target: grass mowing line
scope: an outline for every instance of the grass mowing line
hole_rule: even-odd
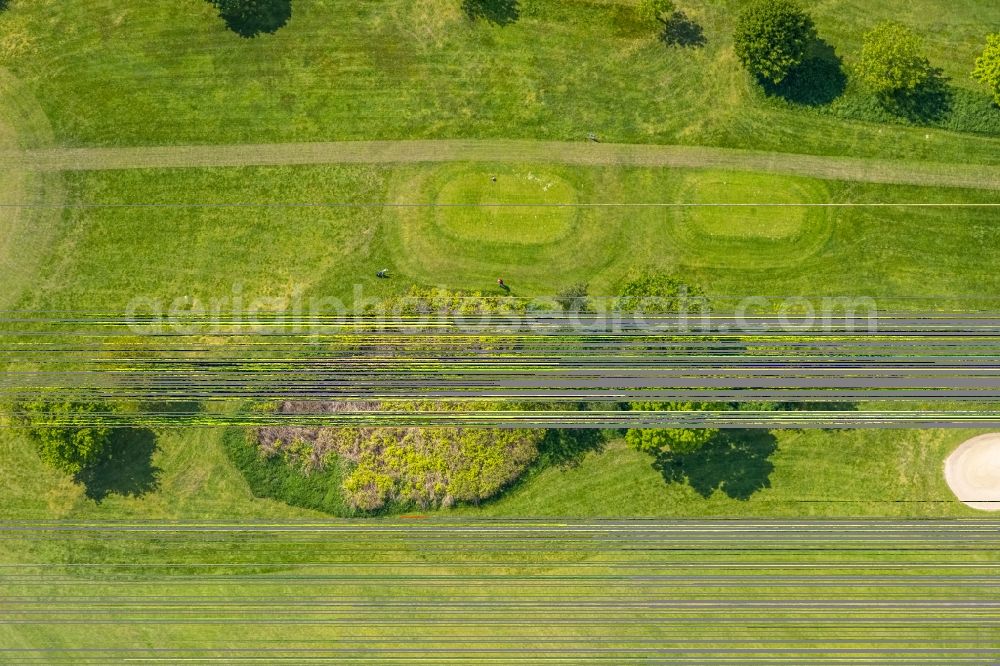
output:
[[[897,578],[892,572],[905,562],[919,571],[922,560],[959,566],[997,563],[995,522],[919,521],[901,523],[823,522],[811,526],[827,536],[818,542],[797,520],[778,527],[779,543],[759,528],[761,521],[666,523],[655,533],[645,521],[605,523],[584,534],[581,525],[542,519],[479,539],[483,520],[436,527],[433,534],[412,525],[389,532],[380,524],[341,523],[315,527],[326,531],[306,541],[290,535],[225,534],[213,544],[148,534],[117,534],[112,526],[87,534],[61,532],[55,540],[39,530],[26,530],[0,557],[3,564],[36,561],[100,564],[126,559],[152,568],[128,575],[104,570],[34,579],[5,578],[2,590],[8,602],[8,621],[0,629],[5,656],[114,660],[236,659],[254,653],[298,661],[337,656],[342,662],[403,660],[408,652],[433,651],[436,661],[555,661],[567,659],[560,643],[586,646],[572,655],[601,654],[607,662],[631,663],[654,648],[665,656],[658,662],[749,663],[771,650],[793,663],[813,663],[821,652],[839,656],[840,662],[893,654],[908,663],[949,661],[995,648],[996,639],[969,629],[995,626],[997,616],[990,590],[969,586],[969,576],[932,573]],[[731,560],[738,551],[744,563],[776,562],[804,567],[793,573],[771,575],[722,570],[708,578],[696,571],[705,564]],[[193,576],[155,569],[157,563],[213,561],[223,554],[260,569],[234,568]],[[909,532],[931,551],[915,559],[904,544],[883,538],[886,528]],[[984,534],[982,552],[954,549],[950,538],[965,539],[975,524]],[[592,567],[608,560],[612,550],[618,567],[647,567],[651,572],[630,577]],[[508,546],[519,535],[536,536],[530,561]],[[832,577],[816,564],[865,569],[863,574]],[[329,560],[327,571],[307,571],[293,560]],[[536,583],[559,584],[555,596],[544,596]],[[371,569],[343,579],[344,570]],[[182,531],[173,523],[156,527]],[[439,584],[452,576],[456,585]]]
[[[494,293],[498,276],[510,282],[514,296],[550,295],[575,282],[587,282],[594,297],[611,296],[631,269],[679,273],[723,299],[753,287],[755,295],[827,294],[874,297],[880,310],[913,309],[912,295],[927,294],[928,309],[959,307],[958,302],[929,295],[957,296],[999,294],[996,248],[1000,236],[994,207],[851,207],[806,209],[834,219],[804,234],[796,248],[805,253],[796,267],[768,239],[725,239],[729,248],[722,258],[718,237],[687,234],[683,245],[672,242],[671,230],[683,230],[687,213],[707,208],[601,206],[576,209],[570,232],[558,241],[526,244],[457,240],[444,233],[433,218],[445,209],[429,207],[224,207],[229,201],[260,204],[333,200],[368,202],[435,203],[441,185],[463,170],[552,174],[571,185],[578,201],[648,203],[682,201],[681,178],[696,175],[686,170],[544,165],[451,164],[390,167],[351,165],[102,171],[62,174],[71,187],[73,204],[108,204],[107,208],[76,206],[63,210],[63,232],[57,241],[39,249],[50,257],[37,276],[41,287],[11,307],[26,310],[123,311],[136,295],[171,301],[184,294],[208,304],[219,298],[235,299],[234,288],[240,285],[245,304],[262,297],[338,299],[353,308],[356,285],[362,285],[364,298],[395,297],[413,284]],[[828,196],[807,198],[812,203],[875,202],[998,203],[997,191],[922,188],[822,181],[808,184],[828,191]],[[131,202],[164,203],[194,200],[207,205],[199,208],[169,207],[130,208]],[[734,226],[741,226],[747,207],[732,208]],[[482,178],[482,202],[493,185],[488,173]],[[387,266],[394,280],[378,280],[374,273]],[[795,213],[799,208],[767,208],[773,213]],[[760,183],[780,183],[781,177],[763,176]]]
[[[3,288],[0,292],[0,307],[8,306],[15,302],[19,293],[33,276],[43,258],[46,245],[51,240],[60,217],[64,194],[59,173],[32,173],[16,163],[0,160],[0,197],[18,202],[18,208],[5,214],[0,222],[0,273],[3,277]],[[30,91],[5,69],[0,68],[0,151],[6,151],[33,148],[50,144],[52,140],[52,132],[47,120]]]
[[[60,204],[0,203],[0,209],[37,208],[119,209],[124,208],[325,208],[382,208],[386,209],[429,208],[437,209],[460,208],[492,209],[501,208],[641,208],[691,209],[706,208],[873,208],[1000,208],[1000,203],[977,202],[961,203],[919,202],[897,203],[834,202],[828,203],[702,203],[680,202],[588,202],[560,203],[460,203],[371,201],[367,202],[329,202],[259,202],[200,203],[188,202],[158,203],[75,203],[71,205]]]
[[[294,18],[279,32],[247,41],[226,28],[209,3],[191,2],[190,11],[179,12],[171,0],[102,0],[82,3],[16,3],[4,14],[8,39],[22,34],[30,45],[10,53],[9,62],[44,102],[61,141],[74,145],[141,145],[415,137],[512,136],[571,139],[592,131],[616,142],[697,143],[826,154],[853,154],[963,162],[977,154],[982,161],[998,162],[996,121],[986,95],[967,75],[989,26],[1000,23],[1000,5],[979,0],[956,0],[943,15],[939,0],[914,0],[908,3],[861,3],[845,0],[810,4],[821,37],[843,57],[857,52],[864,29],[884,18],[904,21],[928,39],[928,55],[961,94],[955,105],[963,117],[942,125],[956,131],[890,125],[898,119],[863,108],[868,96],[849,90],[836,102],[836,73],[815,80],[821,99],[788,100],[767,97],[745,74],[732,51],[731,34],[740,2],[695,0],[684,8],[705,39],[698,48],[666,48],[652,25],[637,18],[633,2],[522,2],[517,21],[500,27],[487,20],[469,21],[456,0],[386,0],[376,3],[295,2]],[[968,95],[980,102],[971,108],[961,102]]]
[[[591,166],[633,166],[683,168],[712,168],[886,184],[900,184],[1000,190],[1000,166],[914,162],[821,156],[707,147],[514,140],[445,140],[368,141],[106,148],[58,148],[0,153],[0,157],[24,169],[39,171],[77,171],[170,168],[328,164],[393,164],[459,162],[538,163]]]

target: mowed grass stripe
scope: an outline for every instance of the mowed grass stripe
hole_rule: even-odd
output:
[[[961,572],[893,575],[897,565],[948,564],[999,565],[997,521],[611,521],[563,521],[477,521],[413,525],[346,521],[330,524],[252,526],[181,523],[101,525],[8,523],[1,532],[18,534],[18,543],[0,554],[0,563],[48,560],[57,569],[47,578],[0,577],[2,658],[19,661],[221,661],[377,663],[783,663],[981,663],[1000,647],[1000,606],[991,591]],[[127,560],[139,564],[217,561],[219,568],[196,576],[182,570],[86,571],[62,563],[99,565]],[[805,567],[782,573],[717,569],[711,580],[696,571],[705,565],[729,560],[738,551],[742,561]],[[591,565],[606,562],[611,550],[621,566],[642,565],[664,576],[622,576],[613,564],[605,573],[606,588],[590,584],[602,574]],[[519,535],[543,538],[528,558],[508,546]],[[357,568],[389,560],[394,568],[369,579],[357,577]],[[831,587],[830,567],[868,567],[843,578],[843,586]],[[305,573],[295,557],[328,559],[326,571]],[[982,540],[982,550],[961,550],[955,544],[969,537]],[[231,568],[219,561],[221,554],[259,569]],[[559,582],[550,595],[538,584]],[[913,556],[914,545],[926,547],[927,555]],[[892,581],[912,585],[887,589]]]
[[[22,310],[125,311],[136,296],[162,299],[165,305],[185,294],[208,306],[218,298],[235,305],[237,287],[245,305],[263,296],[287,300],[301,293],[304,303],[339,301],[350,311],[359,303],[358,284],[365,300],[399,297],[413,285],[495,294],[497,277],[506,279],[514,297],[549,296],[576,282],[587,282],[594,297],[613,296],[630,271],[670,271],[705,289],[717,309],[734,308],[744,295],[826,295],[875,297],[880,312],[918,307],[913,297],[923,293],[924,309],[967,309],[974,294],[976,307],[989,307],[998,292],[996,209],[977,205],[998,203],[997,190],[926,188],[824,181],[768,175],[743,180],[739,198],[758,203],[787,200],[806,186],[812,203],[904,203],[921,202],[978,204],[966,207],[810,208],[804,216],[799,208],[731,208],[732,228],[720,234],[718,210],[704,208],[616,207],[560,209],[563,231],[557,241],[527,243],[500,227],[491,238],[475,241],[448,232],[474,230],[468,219],[442,219],[438,207],[402,208],[354,205],[368,202],[438,204],[451,181],[473,173],[479,175],[481,201],[495,201],[490,173],[572,184],[576,202],[683,203],[687,191],[707,200],[736,172],[675,169],[455,163],[431,165],[324,165],[107,171],[64,173],[72,207],[62,210],[59,238],[41,248],[45,257],[32,291],[10,306]],[[342,202],[342,207],[218,207],[233,203]],[[782,222],[788,235],[775,239],[759,231],[764,218]],[[393,279],[379,281],[374,272],[387,267]],[[134,204],[172,204],[140,208]],[[175,202],[203,207],[174,207]]]
[[[953,187],[1000,190],[1000,166],[819,156],[710,147],[513,140],[430,140],[374,141],[98,148],[58,148],[0,153],[0,159],[33,171],[83,171],[164,168],[227,167],[335,164],[389,164],[454,162],[543,163],[582,166],[622,166],[678,168],[715,168],[812,177],[821,179],[889,184]]]
[[[295,2],[292,21],[276,33],[247,41],[228,31],[209,3],[195,2],[178,14],[174,0],[103,0],[73,3],[20,3],[9,8],[10,30],[30,45],[11,52],[10,65],[42,101],[61,142],[73,145],[140,145],[417,137],[483,137],[582,138],[589,130],[618,142],[686,142],[802,152],[920,158],[962,162],[974,156],[996,163],[996,132],[985,94],[967,74],[1000,10],[984,0],[960,0],[942,15],[939,0],[914,0],[906,5],[837,1],[810,6],[821,36],[845,59],[855,54],[864,30],[880,19],[903,20],[927,39],[930,57],[964,98],[977,99],[972,125],[963,120],[952,127],[989,133],[972,135],[888,124],[885,118],[859,122],[767,98],[746,76],[732,52],[731,34],[740,2],[693,0],[683,8],[704,31],[706,42],[700,49],[665,48],[654,27],[637,20],[632,2],[521,2],[519,20],[505,27],[467,19],[458,0],[386,0],[377,3]],[[865,98],[851,92],[833,106],[862,104]]]

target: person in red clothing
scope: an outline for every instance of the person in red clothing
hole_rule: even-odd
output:
[[[498,278],[497,282],[499,286],[500,287],[505,290],[507,291],[511,290],[509,288],[504,282],[502,278]]]

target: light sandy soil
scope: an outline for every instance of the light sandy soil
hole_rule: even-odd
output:
[[[972,508],[991,511],[1000,511],[1000,433],[992,433],[973,438],[960,445],[947,459],[945,465],[945,474],[948,485],[959,499]]]

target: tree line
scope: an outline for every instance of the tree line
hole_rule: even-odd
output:
[[[737,57],[748,72],[763,81],[779,85],[797,68],[802,66],[818,38],[814,20],[795,0],[757,0],[747,6],[738,17],[734,33],[734,45]],[[853,65],[853,72],[866,87],[887,103],[914,94],[933,82],[939,73],[926,55],[922,38],[906,25],[893,21],[885,21],[877,24],[863,35],[861,47]],[[975,64],[970,76],[988,88],[996,103],[1000,105],[1000,33],[988,35],[985,49]],[[645,3],[657,3],[661,6],[670,0],[641,0]]]
[[[733,36],[736,55],[747,71],[762,81],[779,85],[804,63],[818,38],[814,20],[795,0],[753,0],[738,15]],[[938,72],[927,58],[922,38],[904,24],[885,20],[864,33],[862,45],[853,65],[853,71],[862,83],[886,103],[918,92],[935,81]],[[284,25],[291,17],[291,0],[208,0],[232,30],[245,37],[252,37],[263,32],[273,32]],[[971,77],[986,87],[996,103],[1000,106],[1000,32],[987,36],[984,50],[971,71]],[[653,25],[668,26],[682,14],[673,0],[639,0],[636,10],[639,19]],[[490,12],[466,10],[466,14],[473,18],[493,16]],[[484,4],[485,0],[462,0],[466,4]]]

